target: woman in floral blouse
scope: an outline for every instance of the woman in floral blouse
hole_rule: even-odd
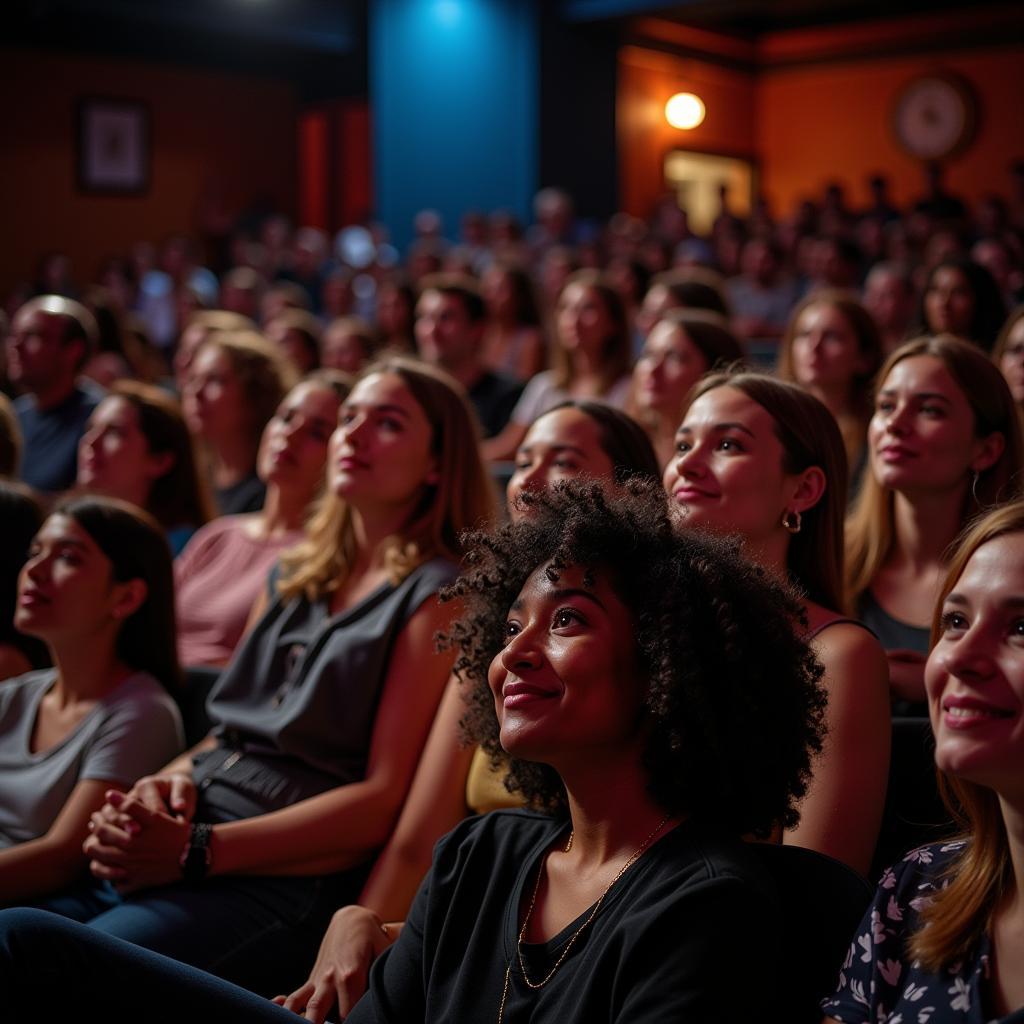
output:
[[[940,776],[948,803],[964,824],[964,834],[955,840],[918,848],[882,876],[876,897],[853,939],[834,996],[823,1005],[826,1023],[917,1024],[1024,1024],[1024,500],[990,512],[967,532],[951,562],[935,615],[925,680]]]

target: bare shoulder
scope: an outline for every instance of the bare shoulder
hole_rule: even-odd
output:
[[[815,632],[812,644],[820,659],[830,671],[837,666],[860,673],[876,670],[883,674],[887,673],[887,662],[884,650],[872,632],[856,622],[839,617],[835,613],[816,605],[808,605],[807,612],[809,628]]]
[[[854,622],[838,622],[823,629],[812,642],[822,657],[831,656],[861,660],[867,663],[885,664],[885,652],[876,637],[866,628]]]

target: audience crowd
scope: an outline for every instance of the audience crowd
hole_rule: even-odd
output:
[[[183,235],[109,256],[86,282],[62,253],[48,252],[0,310],[0,867],[0,998],[21,1017],[40,1016],[39,992],[69,990],[103,1000],[111,985],[148,1019],[419,1021],[691,1021],[1024,1021],[1024,671],[1021,610],[1024,598],[1024,168],[1009,199],[990,195],[969,209],[930,168],[923,197],[900,210],[875,176],[870,207],[854,210],[837,184],[778,218],[763,200],[741,218],[722,188],[720,214],[702,237],[669,195],[646,222],[621,213],[602,225],[577,219],[568,194],[543,189],[528,227],[506,213],[465,215],[455,242],[427,210],[403,259],[376,224],[345,229],[334,239],[275,214],[240,228],[213,254]]]

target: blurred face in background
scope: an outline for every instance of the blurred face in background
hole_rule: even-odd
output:
[[[968,339],[975,308],[975,297],[969,282],[964,274],[956,267],[941,267],[933,273],[924,296],[924,311],[927,328],[934,333],[949,333]]]
[[[709,368],[707,360],[700,348],[691,340],[682,326],[668,321],[660,321],[653,328],[647,338],[633,373],[634,397],[638,406],[676,419],[689,390]]]
[[[81,487],[131,502],[145,509],[152,484],[170,470],[173,464],[173,456],[169,453],[151,453],[147,438],[141,430],[138,410],[132,402],[118,395],[111,395],[104,399],[93,412],[78,447],[77,485]]]
[[[817,303],[806,307],[798,316],[792,342],[791,359],[795,380],[805,387],[830,392],[841,392],[849,389],[855,376],[865,372],[866,366],[855,330],[839,308],[827,303]]]

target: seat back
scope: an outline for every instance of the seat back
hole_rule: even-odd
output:
[[[209,666],[190,666],[183,669],[183,687],[176,699],[183,722],[185,735],[186,747],[190,748],[206,737],[212,728],[212,723],[207,714],[206,701],[221,672],[220,668]]]
[[[839,971],[856,930],[873,895],[873,890],[864,878],[842,862],[817,852],[799,847],[754,843],[777,885],[782,906],[782,917],[778,936],[783,955],[783,969],[780,978],[787,1020],[793,1024],[820,1024],[822,1014],[819,1003],[834,992]]]
[[[919,846],[936,842],[953,833],[955,826],[939,795],[934,758],[934,740],[929,719],[916,717],[897,717],[892,720],[892,743],[888,786],[883,819],[869,877],[876,881],[885,868],[899,860],[909,851]]]

